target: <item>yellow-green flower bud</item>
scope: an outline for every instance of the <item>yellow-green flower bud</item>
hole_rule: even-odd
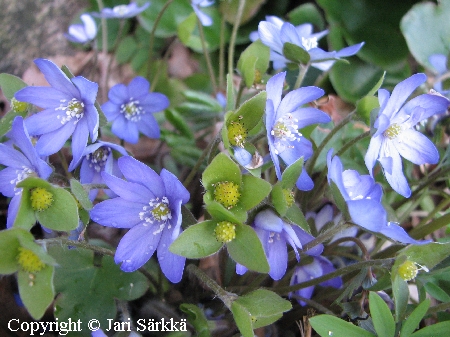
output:
[[[229,124],[228,129],[228,137],[229,141],[232,146],[236,146],[243,147],[248,135],[248,130],[244,126],[242,123],[233,121]]]
[[[27,248],[19,247],[19,253],[17,256],[17,261],[23,270],[30,273],[34,273],[38,272],[43,269],[45,265],[35,253],[28,249]]]
[[[233,182],[226,181],[222,182],[214,183],[214,200],[218,202],[228,209],[234,207],[238,202],[241,195],[239,191],[239,186]]]
[[[34,211],[36,211],[40,212],[45,210],[49,208],[52,204],[54,200],[53,198],[53,194],[49,191],[44,188],[38,187],[37,187],[33,189],[32,188],[30,196],[31,206]]]
[[[28,109],[29,105],[28,103],[19,101],[13,97],[10,102],[11,108],[14,112],[21,113],[26,112]]]
[[[418,269],[417,264],[409,260],[407,260],[399,266],[398,271],[399,276],[406,281],[409,281],[413,279],[417,276],[419,268]]]
[[[215,230],[216,239],[221,242],[226,243],[231,241],[235,239],[236,235],[235,231],[236,225],[230,222],[226,221],[222,221],[222,222],[217,223]]]
[[[288,207],[290,207],[294,204],[295,196],[293,191],[288,189],[283,189],[283,195]]]

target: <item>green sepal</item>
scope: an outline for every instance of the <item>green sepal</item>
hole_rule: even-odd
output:
[[[244,79],[245,83],[248,88],[252,87],[255,82],[255,77],[256,71],[259,71],[262,76],[267,70],[269,66],[270,56],[270,48],[264,45],[259,39],[248,46],[241,55],[238,62],[237,66],[239,71],[242,75]]]
[[[273,205],[280,216],[285,216],[287,211],[289,207],[286,199],[284,194],[284,190],[281,186],[281,184],[279,180],[272,188],[271,195],[271,200]]]
[[[44,264],[53,266],[57,265],[56,261],[48,254],[44,247],[36,243],[35,243],[33,235],[29,232],[24,230],[18,229],[17,236],[20,246],[29,250],[33,252]]]
[[[249,175],[242,176],[241,195],[239,202],[245,210],[249,210],[255,207],[263,201],[269,194],[271,190],[271,184],[263,179]]]
[[[234,206],[231,210],[226,209],[223,205],[215,201],[211,201],[206,205],[206,209],[213,218],[219,222],[222,221],[229,221],[233,223],[244,223],[247,219],[247,212],[243,208],[238,205]]]
[[[54,266],[47,265],[41,271],[31,274],[20,269],[17,276],[20,298],[30,314],[34,319],[39,320],[44,314],[46,310],[53,301],[55,294],[53,283]]]
[[[249,269],[255,271],[262,273],[268,273],[270,269],[261,242],[253,229],[247,225],[236,224],[236,238],[226,244],[228,252],[234,261],[235,261]]]
[[[401,250],[398,254],[398,258],[404,256],[409,260],[427,268],[431,269],[450,255],[450,242],[446,243],[441,243],[433,242],[428,244],[422,245],[412,245],[408,246]],[[396,260],[396,262],[394,266],[398,265]]]
[[[228,117],[226,120],[226,124],[228,125],[232,122],[238,122],[242,124],[249,132],[258,125],[262,118],[265,110],[265,106],[267,97],[267,94],[264,90],[246,101],[235,111],[228,115]]]
[[[169,250],[173,253],[193,259],[197,259],[209,256],[217,252],[223,245],[223,243],[217,240],[214,231],[217,225],[217,221],[207,220],[191,226],[182,232],[174,242],[170,245]]]
[[[0,231],[0,257],[1,255],[0,264],[0,274],[3,275],[13,274],[18,270],[19,266],[17,260],[18,249],[20,245],[17,235],[18,231],[28,232],[24,230],[16,228],[9,229]]]
[[[382,75],[379,80],[366,95],[367,96],[371,96],[375,95],[375,94],[381,87],[384,81],[386,74],[386,70]]]
[[[180,305],[180,310],[186,313],[188,322],[193,326],[196,332],[198,337],[211,337],[211,332],[208,323],[208,321],[202,309],[197,306],[193,304],[184,303]]]
[[[285,216],[289,221],[299,226],[308,233],[311,233],[310,227],[303,213],[299,207],[299,206],[295,204],[288,208],[285,215]]]
[[[202,181],[203,185],[207,191],[211,193],[214,188],[213,184],[220,182],[227,181],[232,182],[238,185],[241,185],[241,173],[239,167],[233,160],[223,153],[219,153],[212,161],[208,166],[203,173],[202,177]]]
[[[252,317],[249,311],[245,307],[238,303],[239,302],[234,301],[231,305],[230,309],[233,315],[234,320],[239,330],[243,337],[254,337],[252,322]]]
[[[371,113],[374,109],[379,108],[379,102],[377,97],[373,96],[365,96],[358,101],[356,105],[356,110],[357,114],[364,122],[367,126],[371,126]]]
[[[75,179],[71,179],[70,181],[70,185],[71,191],[82,207],[83,209],[88,211],[92,209],[93,205],[90,199],[89,198],[88,192],[84,189],[82,185],[79,181]]]
[[[382,298],[378,294],[374,292],[370,292],[369,297],[369,303],[370,311],[375,330],[378,336],[389,337],[394,337],[395,333],[395,323],[389,308]]]
[[[19,207],[13,226],[15,228],[20,228],[26,230],[30,230],[36,222],[36,218],[34,210],[31,208],[30,197],[30,189],[23,189],[21,195],[21,199]]]
[[[13,120],[16,118],[14,117],[20,116],[25,117],[28,113],[28,111],[21,112],[17,112],[13,110],[11,110],[3,116],[0,120],[0,138],[4,135],[11,129]]]
[[[304,49],[297,45],[287,42],[283,44],[283,55],[289,60],[296,64],[304,64],[304,65],[308,64],[310,60],[310,56],[308,52]]]
[[[292,189],[295,185],[302,171],[303,167],[304,161],[303,157],[300,157],[300,158],[290,165],[285,169],[282,175],[281,183],[280,184],[283,189]]]
[[[329,315],[317,315],[309,319],[310,324],[318,334],[322,337],[326,337],[330,336],[337,337],[376,337],[375,335],[368,331],[349,322],[343,320],[337,317]]]
[[[0,87],[5,97],[9,100],[11,100],[14,96],[16,92],[23,88],[27,87],[27,85],[23,80],[16,76],[9,74],[5,73],[1,73],[0,76]]]
[[[29,189],[38,187],[43,188],[49,190],[51,190],[53,187],[49,182],[40,178],[34,177],[29,177],[19,182],[16,186],[18,187],[27,188]]]

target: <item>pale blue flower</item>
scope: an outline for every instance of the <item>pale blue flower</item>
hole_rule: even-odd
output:
[[[338,59],[354,55],[360,50],[364,43],[360,43],[355,45],[344,48],[339,51],[326,52],[318,47],[318,41],[323,37],[328,34],[327,30],[313,34],[313,28],[312,24],[307,23],[297,26],[293,26],[290,22],[286,22],[276,17],[270,16],[265,19],[268,21],[260,21],[258,28],[258,34],[263,44],[267,45],[270,49],[270,59],[273,63],[274,69],[280,69],[285,67],[287,63],[291,62],[283,54],[283,47],[285,43],[290,43],[300,47],[309,53],[310,57],[310,62],[312,66],[326,72],[334,63]],[[254,33],[251,38],[255,38]]]
[[[381,234],[393,240],[406,244],[423,244],[431,242],[426,240],[422,241],[415,240],[408,235],[403,228],[393,222],[389,222],[387,218],[387,214],[381,202],[383,192],[381,186],[369,175],[360,175],[356,170],[343,170],[343,165],[338,156],[333,156],[333,149],[330,149],[327,156],[328,172],[328,180],[329,184],[333,183],[337,186],[342,197],[345,201],[352,222],[361,227],[372,232]]]
[[[443,54],[434,54],[429,57],[429,61],[433,68],[432,70],[436,73],[437,77],[435,82],[433,84],[433,88],[438,92],[446,96],[449,92],[449,90],[444,90],[442,81],[440,77],[449,72],[447,68],[447,56]]]
[[[120,241],[115,254],[115,263],[120,264],[123,271],[132,272],[144,265],[157,250],[158,260],[162,271],[171,282],[175,283],[181,280],[185,262],[185,258],[169,251],[169,247],[182,231],[181,226],[182,219],[181,206],[187,203],[190,197],[189,193],[186,189],[173,174],[164,169],[158,174],[146,165],[129,156],[125,156],[118,159],[119,168],[126,180],[121,179],[104,172],[102,176],[107,186],[118,196],[96,204],[90,213],[91,219],[104,226],[118,228],[128,228],[129,230]]]
[[[371,175],[374,166],[377,160],[381,163],[387,181],[395,191],[405,197],[410,197],[411,191],[402,169],[402,157],[418,165],[427,163],[436,164],[439,160],[439,154],[434,144],[425,136],[415,129],[416,124],[434,115],[445,112],[450,102],[445,97],[429,94],[422,94],[406,102],[407,98],[414,92],[416,88],[426,81],[426,75],[421,73],[413,75],[395,86],[391,96],[387,90],[379,89],[378,96],[380,107],[374,126],[376,130],[371,139],[368,150],[365,156],[365,163]]]
[[[10,228],[14,223],[20,204],[22,193],[22,188],[17,188],[16,184],[31,176],[47,179],[54,170],[43,160],[39,156],[31,142],[29,134],[24,126],[24,122],[22,117],[18,116],[13,121],[11,130],[7,135],[12,142],[11,146],[0,143],[0,165],[6,166],[0,172],[0,192],[7,197],[12,197],[9,206],[7,220],[7,227]]]
[[[211,17],[200,10],[201,7],[207,7],[213,5],[215,1],[213,0],[191,0],[191,5],[198,18],[203,26],[210,26],[214,23]]]
[[[81,43],[83,44],[92,41],[96,37],[97,33],[97,25],[95,21],[89,14],[85,13],[80,16],[82,24],[74,24],[69,26],[68,31],[64,36],[70,41],[76,43]]]
[[[69,171],[73,170],[80,159],[87,144],[89,136],[93,142],[98,138],[99,116],[97,110],[94,106],[98,89],[98,85],[81,76],[70,79],[51,61],[44,59],[36,59],[35,63],[44,75],[51,87],[38,87],[30,86],[20,90],[14,95],[17,100],[34,104],[44,110],[25,119],[25,125],[30,136],[40,136],[36,144],[36,151],[42,156],[47,156],[58,152],[64,145],[67,140],[72,136],[71,143],[73,159],[69,166]]]
[[[278,280],[282,278],[286,272],[287,268],[288,259],[287,242],[293,248],[298,262],[300,259],[298,249],[302,249],[302,245],[311,241],[315,238],[298,226],[288,223],[282,219],[272,210],[267,209],[258,213],[254,220],[253,227],[263,246],[270,268],[269,274],[274,280]],[[322,253],[324,246],[320,244],[305,252],[310,255],[318,255]],[[237,263],[236,268],[236,272],[241,275],[247,271],[247,268]]]
[[[137,143],[139,139],[139,131],[150,138],[160,138],[160,132],[159,126],[153,114],[166,109],[169,105],[169,101],[167,97],[161,93],[149,92],[150,84],[145,78],[138,76],[133,79],[127,86],[123,84],[118,84],[112,87],[108,94],[109,101],[102,105],[102,109],[109,122],[112,122],[111,131],[120,138],[130,143]]]
[[[306,160],[311,157],[313,152],[311,142],[302,135],[298,130],[312,124],[329,122],[331,119],[327,114],[320,110],[309,106],[303,107],[306,104],[324,95],[324,90],[313,86],[300,88],[289,92],[282,100],[282,93],[286,72],[282,72],[272,77],[267,83],[266,89],[267,93],[266,110],[266,126],[268,142],[270,153],[276,172],[278,180],[281,180],[281,173],[279,157],[289,166],[302,157]],[[314,184],[305,169],[302,172],[296,183],[297,187],[301,190],[311,190]]]
[[[92,15],[96,17],[107,18],[112,18],[125,19],[133,17],[139,14],[145,10],[150,6],[150,2],[145,3],[143,6],[139,7],[135,2],[131,2],[130,4],[126,5],[125,4],[116,6],[112,8],[105,8],[99,13],[92,13]]]

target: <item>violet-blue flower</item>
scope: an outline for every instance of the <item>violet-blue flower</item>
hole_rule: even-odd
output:
[[[449,92],[449,90],[444,90],[442,76],[450,71],[447,68],[447,55],[441,54],[434,54],[429,57],[429,62],[432,66],[432,70],[436,73],[437,77],[433,84],[433,88],[438,92],[446,96]]]
[[[328,34],[327,30],[313,34],[313,28],[312,24],[307,23],[297,26],[295,26],[276,17],[270,16],[265,19],[268,20],[259,22],[258,30],[259,36],[263,44],[267,45],[270,49],[270,59],[273,63],[275,69],[280,69],[285,67],[287,63],[291,62],[283,54],[283,48],[285,43],[290,43],[300,47],[309,53],[311,66],[326,72],[336,62],[334,61],[343,57],[348,57],[356,54],[362,47],[364,43],[360,43],[355,45],[344,48],[339,51],[326,52],[318,47],[318,40]],[[254,33],[251,37],[255,37]]]
[[[104,182],[101,174],[104,172],[119,177],[121,174],[117,163],[117,159],[115,159],[113,151],[116,151],[123,156],[128,155],[126,150],[122,146],[109,142],[99,141],[95,143],[87,146],[83,154],[83,157],[80,168],[80,182],[83,184],[87,184],[91,183],[96,184],[104,184]],[[98,193],[98,189],[92,189],[89,193],[90,200],[94,200]]]
[[[378,130],[372,136],[365,158],[365,163],[371,174],[376,161],[380,162],[387,180],[395,191],[405,197],[410,197],[411,191],[402,169],[402,157],[418,165],[427,163],[434,164],[439,161],[439,154],[434,144],[425,136],[415,129],[416,124],[432,116],[446,111],[450,101],[444,97],[430,94],[422,94],[405,103],[407,99],[415,90],[419,86],[426,81],[426,74],[415,74],[395,86],[391,96],[387,90],[379,89],[378,94],[380,109],[373,127]]]
[[[338,156],[333,156],[333,149],[330,149],[327,156],[328,172],[328,180],[329,184],[333,183],[337,186],[342,197],[345,200],[351,220],[355,224],[365,229],[375,233],[379,233],[393,240],[406,244],[423,244],[431,242],[427,240],[419,241],[414,239],[409,236],[402,227],[393,222],[389,222],[387,218],[387,214],[381,202],[383,193],[380,185],[369,175],[360,175],[356,170],[343,170],[343,165]]]
[[[97,33],[97,25],[94,19],[88,14],[84,12],[80,17],[82,24],[74,24],[69,26],[68,31],[64,36],[70,41],[76,43],[81,43],[83,44],[92,41],[96,37]]]
[[[167,97],[160,93],[149,92],[150,86],[149,82],[145,78],[137,76],[127,86],[123,84],[118,84],[112,87],[108,94],[109,101],[102,105],[102,109],[106,116],[108,121],[112,122],[112,132],[120,138],[130,143],[137,143],[139,139],[139,132],[150,138],[159,138],[160,134],[159,126],[152,113],[161,111],[165,109],[169,106],[169,101]]]
[[[17,100],[34,104],[45,109],[25,119],[25,125],[30,136],[40,136],[36,144],[36,151],[42,156],[47,156],[58,152],[64,145],[67,140],[72,136],[72,152],[73,158],[68,170],[73,170],[80,159],[85,148],[90,134],[91,141],[95,141],[98,135],[99,115],[94,105],[98,89],[98,85],[81,76],[74,77],[70,80],[53,62],[45,59],[36,59],[35,63],[44,75],[51,87],[27,87],[14,94]]]
[[[215,0],[191,0],[191,5],[198,18],[203,26],[210,26],[214,23],[211,17],[200,10],[201,7],[206,7],[210,6],[214,4]]]
[[[267,209],[258,213],[254,220],[253,227],[263,246],[270,268],[269,274],[274,280],[278,280],[282,278],[286,272],[288,259],[287,242],[292,247],[299,262],[300,256],[297,249],[302,249],[302,245],[311,241],[315,238],[306,232],[298,226],[288,223],[282,219],[272,210]],[[323,249],[323,245],[317,245],[306,252],[310,255],[318,255],[322,253]],[[236,268],[236,272],[241,275],[247,271],[247,268],[237,263]]]
[[[186,189],[172,173],[163,169],[159,175],[146,165],[129,156],[125,156],[118,159],[119,168],[126,180],[121,179],[104,172],[102,176],[106,185],[119,196],[96,204],[91,211],[91,219],[104,226],[131,229],[122,237],[115,254],[115,263],[120,264],[123,271],[132,272],[144,265],[151,257],[156,250],[161,270],[170,281],[175,283],[181,280],[185,262],[185,258],[170,252],[168,248],[181,232],[181,205],[187,203],[189,199],[189,193]]]
[[[303,265],[296,267],[290,281],[291,286],[317,278],[335,271],[333,264],[326,258],[321,256],[313,256],[312,259],[313,259],[311,263]],[[329,280],[320,283],[319,285],[323,287],[331,287],[338,288],[342,287],[343,283],[341,277],[336,277]],[[311,299],[315,286],[311,286],[297,290],[290,294],[291,297],[293,293],[304,298]],[[307,303],[301,300],[297,299],[298,303],[304,307]]]
[[[289,166],[303,156],[304,160],[310,158],[313,152],[311,142],[302,135],[298,130],[312,124],[319,123],[326,123],[330,121],[330,117],[324,112],[312,107],[301,107],[304,105],[324,95],[324,90],[312,86],[299,88],[290,92],[282,99],[281,99],[286,72],[282,72],[272,77],[267,83],[266,89],[267,93],[266,110],[266,124],[268,143],[271,157],[275,167],[277,178],[281,180],[281,170],[278,156],[281,157],[285,164]],[[300,190],[311,190],[313,187],[313,182],[305,170],[303,170],[296,184]]]
[[[17,188],[16,184],[30,176],[35,176],[46,180],[54,170],[43,160],[39,156],[31,142],[29,134],[24,126],[24,122],[22,117],[19,116],[14,119],[11,129],[7,135],[12,141],[11,146],[0,143],[0,164],[6,167],[0,173],[0,192],[7,197],[12,197],[9,206],[7,220],[7,228],[12,227],[19,208],[22,192],[22,188]]]
[[[130,4],[126,5],[125,4],[116,6],[112,8],[105,8],[99,13],[92,13],[92,15],[96,17],[107,18],[112,18],[125,19],[133,17],[139,14],[145,10],[150,6],[150,2],[146,2],[143,6],[139,7],[135,2],[131,2]]]

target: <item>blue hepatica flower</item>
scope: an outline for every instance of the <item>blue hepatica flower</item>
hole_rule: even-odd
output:
[[[123,84],[118,84],[112,87],[108,94],[109,101],[102,105],[102,109],[107,117],[108,121],[112,122],[112,132],[120,138],[130,143],[137,143],[139,139],[139,131],[150,138],[160,138],[160,130],[157,122],[152,113],[161,111],[165,109],[169,106],[169,100],[164,94],[149,92],[150,86],[149,82],[143,77],[135,77],[127,86]]]
[[[354,55],[360,50],[364,43],[360,43],[343,49],[339,51],[326,52],[318,47],[318,40],[328,34],[327,30],[317,33],[313,33],[313,25],[308,23],[297,26],[294,26],[290,23],[273,16],[268,16],[266,20],[259,23],[258,29],[259,37],[263,43],[270,48],[270,58],[273,62],[275,69],[280,69],[285,67],[287,63],[291,62],[283,54],[283,47],[285,43],[290,43],[298,46],[307,51],[310,56],[310,62],[312,66],[326,72],[336,62],[334,61],[343,57],[348,57]],[[251,35],[254,40],[255,35]]]
[[[181,280],[185,262],[185,258],[170,252],[169,247],[178,236],[181,231],[181,205],[187,203],[189,199],[189,193],[174,175],[164,168],[159,175],[149,167],[129,156],[125,156],[118,159],[118,164],[121,172],[127,181],[121,179],[106,173],[101,174],[105,183],[118,197],[106,200],[94,206],[91,212],[91,219],[104,226],[130,229],[121,240],[117,248],[115,256],[115,263],[120,264],[122,270],[128,272],[134,271],[146,263],[156,250],[160,265],[163,272],[170,281],[175,283]]]
[[[324,112],[312,107],[301,107],[304,105],[324,95],[324,90],[313,86],[300,88],[290,92],[281,100],[284,81],[286,73],[282,72],[272,77],[267,83],[266,89],[267,93],[266,110],[266,125],[269,148],[271,157],[274,164],[277,176],[280,181],[281,177],[281,171],[278,156],[282,158],[286,165],[290,165],[303,156],[304,160],[310,158],[313,152],[311,142],[304,137],[298,130],[312,124],[319,123],[327,123],[332,119]],[[313,187],[313,182],[305,170],[303,170],[296,184],[300,190],[311,190]]]
[[[16,184],[30,176],[34,176],[46,179],[49,177],[53,170],[45,161],[40,158],[31,142],[30,137],[24,125],[23,119],[19,116],[14,119],[11,130],[7,135],[11,140],[15,147],[6,145],[0,143],[0,164],[6,167],[0,173],[0,192],[7,197],[12,197],[9,205],[7,221],[7,227],[10,228],[13,224],[19,208],[22,192],[22,188],[17,188]]]
[[[67,140],[72,136],[72,152],[73,158],[68,170],[73,170],[80,159],[87,144],[89,134],[93,142],[98,138],[99,116],[94,105],[99,85],[80,76],[75,77],[70,80],[53,62],[45,59],[36,59],[35,63],[44,75],[51,87],[27,87],[14,94],[17,100],[34,104],[44,109],[38,113],[29,117],[24,122],[30,136],[40,136],[36,144],[36,151],[42,156],[47,156],[58,152],[64,145]]]
[[[113,151],[116,151],[122,155],[128,155],[126,150],[122,146],[108,142],[98,141],[99,142],[87,146],[83,154],[80,171],[80,182],[83,184],[93,183],[94,184],[103,184],[102,171],[115,176],[121,176],[117,161],[114,157]],[[98,191],[97,189],[92,189],[89,193],[90,200],[94,200],[97,195]]]
[[[139,14],[145,10],[150,6],[150,2],[145,3],[143,6],[139,7],[135,2],[131,2],[130,4],[126,5],[119,5],[112,8],[105,8],[99,13],[92,13],[92,15],[96,17],[107,18],[112,18],[125,19],[133,17]]]
[[[83,44],[92,41],[96,37],[97,33],[97,26],[95,21],[89,14],[85,13],[80,16],[82,24],[74,24],[69,26],[67,34],[64,36],[70,41],[76,43],[81,43]]]
[[[312,256],[313,261],[311,263],[303,265],[296,267],[290,281],[291,286],[317,278],[335,271],[336,270],[331,262],[327,258],[320,256]],[[294,294],[304,298],[311,299],[315,286],[311,286],[304,288],[300,289],[290,294],[291,297],[293,293]],[[343,283],[341,277],[335,277],[335,278],[325,281],[319,284],[320,286],[325,287],[331,287],[338,288],[342,287]],[[300,305],[304,306],[307,304],[303,301],[297,300]]]
[[[443,54],[434,54],[429,57],[429,61],[433,68],[432,70],[436,73],[437,77],[437,78],[433,85],[434,90],[446,96],[449,92],[449,90],[444,90],[443,84],[441,79],[439,78],[448,72],[447,65],[447,56]]]
[[[207,7],[213,5],[215,1],[213,0],[191,0],[191,5],[198,18],[203,26],[210,26],[214,23],[211,17],[204,13],[199,9],[202,7]]]
[[[375,233],[379,233],[393,240],[406,244],[423,244],[431,242],[427,240],[421,241],[415,240],[408,235],[403,228],[393,222],[388,222],[387,217],[387,213],[381,203],[383,193],[380,185],[369,175],[360,175],[356,170],[343,170],[343,166],[338,156],[332,157],[333,149],[330,149],[327,156],[328,172],[328,183],[333,183],[338,187],[339,191],[346,203],[350,217],[352,222],[363,228]]]
[[[434,164],[439,161],[439,154],[433,143],[425,136],[414,129],[416,124],[432,116],[446,111],[450,101],[444,97],[430,94],[422,94],[405,103],[406,99],[413,93],[416,88],[426,81],[426,74],[415,74],[396,85],[390,97],[388,90],[378,89],[380,108],[377,119],[374,124],[376,131],[372,137],[365,158],[365,164],[372,175],[372,170],[377,160],[380,162],[387,180],[393,189],[404,197],[410,197],[411,191],[402,170],[402,157],[418,165],[427,163]]]
[[[274,280],[278,280],[282,278],[286,272],[288,259],[287,242],[291,245],[299,262],[300,257],[297,249],[302,249],[302,245],[311,241],[315,238],[296,225],[292,225],[284,221],[271,210],[267,209],[258,213],[254,220],[254,228],[263,246],[270,268],[269,274]],[[318,245],[307,251],[308,255],[318,255],[322,253],[323,249],[323,245]],[[236,272],[241,275],[247,271],[247,268],[237,263]]]

